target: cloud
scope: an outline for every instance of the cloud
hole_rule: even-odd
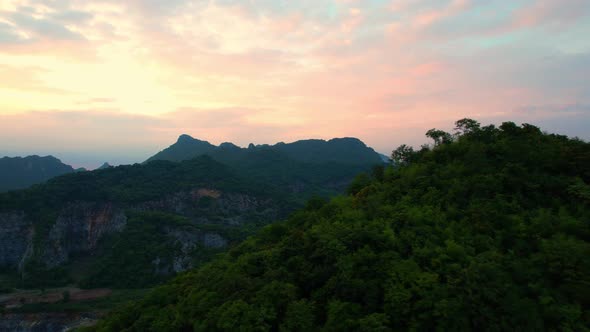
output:
[[[0,64],[0,86],[10,90],[39,92],[40,93],[62,94],[68,91],[53,87],[42,81],[41,77],[45,71],[43,68],[35,66],[18,66],[4,65]]]
[[[465,116],[492,121],[508,120],[512,117],[531,122],[553,118],[560,110],[548,107],[540,111],[522,112],[523,105],[590,105],[590,89],[585,82],[590,75],[589,9],[587,0],[490,1],[460,0],[391,0],[284,1],[272,0],[156,1],[74,0],[32,1],[2,1],[0,12],[0,114],[4,114],[0,130],[15,136],[5,136],[0,149],[11,143],[15,149],[33,146],[81,148],[158,150],[176,139],[181,132],[219,143],[230,139],[240,144],[278,142],[310,137],[358,136],[384,152],[404,142],[423,143],[425,129],[441,127]],[[37,137],[19,142],[6,143],[7,137]]]
[[[590,2],[583,0],[570,0],[565,3],[559,0],[539,0],[533,2],[529,5],[521,8],[513,14],[513,28],[527,28],[541,25],[562,26],[567,26],[572,24],[582,18],[590,16]]]
[[[590,104],[563,104],[559,105],[551,104],[546,105],[530,105],[521,107],[516,110],[519,114],[528,116],[533,115],[539,118],[550,117],[577,116],[576,115],[590,116]]]
[[[47,7],[38,7],[20,6],[11,11],[0,10],[0,19],[5,22],[9,22],[3,24],[3,29],[10,29],[11,34],[20,37],[12,42],[34,42],[40,40],[80,41],[85,40],[85,37],[67,26],[74,24],[83,24],[92,18],[92,14],[85,12],[68,10],[52,13],[55,8]]]
[[[60,151],[67,149],[90,151],[97,147],[108,147],[113,150],[127,151],[144,150],[149,147],[170,144],[182,133],[219,143],[230,140],[243,145],[252,141],[253,135],[263,142],[271,137],[263,135],[273,134],[277,136],[282,132],[295,129],[262,124],[249,118],[258,111],[246,109],[183,109],[164,115],[154,116],[121,113],[111,109],[99,109],[63,110],[46,110],[4,115],[0,115],[0,142],[0,150],[10,150],[22,145],[34,146],[40,149]]]

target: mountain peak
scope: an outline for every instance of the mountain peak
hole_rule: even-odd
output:
[[[53,177],[74,172],[72,167],[63,163],[57,158],[51,155],[45,156],[32,155],[25,157],[8,157],[0,158],[0,192],[11,190],[26,188],[34,184],[42,183]]]
[[[190,142],[196,140],[193,137],[187,134],[182,134],[178,137],[177,141],[178,143],[185,142]]]
[[[343,137],[341,138],[334,138],[329,140],[328,143],[341,143],[354,145],[359,146],[366,147],[366,144],[359,139],[354,137]]]
[[[104,162],[101,166],[96,169],[106,169],[112,167],[108,162]]]
[[[238,146],[230,142],[224,142],[219,145],[220,148],[231,149],[241,149]]]

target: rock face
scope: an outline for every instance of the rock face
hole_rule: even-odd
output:
[[[166,262],[158,257],[153,261],[155,268],[155,272],[159,274],[167,274],[183,272],[193,267],[193,257],[194,251],[201,247],[219,249],[228,246],[228,241],[219,234],[212,232],[207,232],[196,230],[168,229],[167,232],[167,236],[173,240],[180,248],[174,257],[171,265],[167,265]]]
[[[32,222],[28,220],[23,212],[6,212],[4,213],[0,213],[0,267],[20,267],[29,253],[32,249],[32,240],[34,232]]]
[[[234,226],[238,226],[254,220],[275,220],[280,212],[271,200],[260,199],[254,196],[237,193],[227,193],[209,188],[195,188],[186,192],[179,192],[157,200],[142,203],[132,208],[139,211],[164,211],[184,216],[196,224],[218,224]],[[188,229],[166,228],[166,236],[173,240],[180,248],[175,254],[171,261],[163,257],[155,257],[152,263],[156,274],[167,275],[184,271],[192,268],[195,251],[201,248],[218,249],[226,247],[229,241],[220,234],[212,231],[206,231],[195,229]]]
[[[279,215],[278,207],[274,206],[271,200],[262,200],[254,196],[237,193],[223,193],[214,189],[204,188],[196,188],[187,192],[181,192],[173,194],[158,200],[146,202],[137,205],[134,209],[141,211],[164,211],[184,216],[196,223],[200,223],[234,225],[241,225],[251,219],[275,220]]]
[[[127,217],[123,208],[109,202],[85,202],[79,201],[67,204],[59,213],[52,225],[45,231],[37,227],[33,218],[21,211],[0,212],[0,266],[21,271],[26,261],[31,257],[48,268],[57,267],[69,262],[73,256],[92,254],[97,248],[104,237],[123,231],[127,223]],[[191,190],[175,193],[156,200],[124,207],[129,210],[142,211],[162,211],[186,217],[195,225],[204,224],[210,225],[239,226],[250,222],[271,221],[278,218],[280,210],[272,200],[239,193],[228,193],[210,188],[195,188]],[[203,248],[212,249],[220,249],[229,245],[229,240],[216,231],[203,230],[196,227],[171,227],[165,229],[166,236],[179,248],[172,258],[154,257],[155,272],[159,274],[169,274],[183,271],[192,267],[196,253]]]
[[[98,203],[78,202],[70,205],[63,209],[54,226],[52,227],[44,247],[42,261],[49,267],[54,267],[67,262],[71,254],[90,251],[96,248],[98,241],[103,237],[108,234],[121,231],[126,224],[127,218],[122,210],[115,207],[110,203]]]
[[[90,251],[96,248],[98,241],[107,234],[121,231],[126,223],[127,219],[122,210],[115,208],[111,203],[93,203],[81,202],[72,204],[63,209],[41,245],[41,261],[48,267],[54,267],[67,262],[71,254]],[[33,240],[35,229],[32,222],[23,211],[17,212],[6,212],[0,213],[0,266],[15,269],[22,269],[24,262],[33,252]]]

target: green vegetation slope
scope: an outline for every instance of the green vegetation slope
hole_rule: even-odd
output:
[[[542,133],[537,127],[506,122],[499,127],[481,127],[473,120],[458,121],[456,135],[430,130],[427,135],[435,140],[435,146],[417,151],[403,145],[392,154],[396,167],[376,168],[371,175],[359,176],[351,188],[349,196],[336,198],[328,202],[318,199],[310,201],[305,209],[293,214],[286,222],[272,224],[213,262],[181,276],[152,292],[142,301],[130,304],[116,311],[93,329],[99,331],[382,331],[405,330],[550,330],[587,331],[590,321],[590,144],[562,136]]]
[[[236,155],[226,143],[217,152],[216,159],[203,155],[179,162],[156,160],[143,164],[127,165],[64,175],[25,190],[0,193],[0,272],[15,282],[2,287],[38,288],[59,286],[71,283],[86,287],[148,287],[167,279],[179,271],[195,266],[244,239],[262,226],[282,218],[292,211],[303,206],[306,200],[313,195],[328,197],[342,192],[358,172],[370,169],[373,163],[358,163],[353,153],[347,160],[318,162],[293,160],[286,152],[263,148],[240,149]],[[364,152],[369,148],[359,143]],[[336,155],[341,152],[335,145]],[[325,151],[312,152],[312,156]]]

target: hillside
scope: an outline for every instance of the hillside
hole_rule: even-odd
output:
[[[465,119],[458,122],[456,135],[434,130],[426,134],[435,140],[436,145],[416,151],[404,145],[392,153],[397,167],[375,168],[371,176],[359,176],[350,188],[350,195],[330,200],[314,199],[284,222],[272,224],[214,261],[182,275],[152,292],[143,300],[120,308],[90,330],[103,331],[346,331],[445,330],[554,330],[585,331],[590,324],[590,144],[563,136],[542,133],[537,127],[507,122],[498,127],[481,127],[476,121]]]
[[[259,228],[284,217],[314,195],[328,197],[342,192],[358,172],[370,170],[373,164],[297,162],[279,151],[263,149],[245,150],[236,158],[231,154],[227,155],[225,164],[207,155],[180,162],[157,160],[148,163],[106,168],[89,172],[78,172],[55,178],[26,190],[0,194],[0,267],[12,282],[11,287],[37,288],[59,286],[72,283],[86,287],[105,287],[128,288],[148,287],[166,280],[177,273],[199,265],[214,255],[238,243]]]
[[[375,164],[380,162],[380,156],[373,149],[368,147],[361,141],[355,138],[335,138],[327,141],[318,139],[302,140],[291,143],[278,143],[274,145],[251,145],[247,148],[241,148],[231,143],[224,143],[219,146],[212,145],[208,142],[192,138],[191,136],[185,134],[178,138],[177,142],[148,159],[147,161],[159,160],[180,161],[190,159],[202,155],[209,155],[215,159],[227,163],[238,163],[252,153],[261,152],[276,152],[293,161],[303,163],[331,163],[364,165],[369,164]]]
[[[71,166],[64,164],[58,159],[52,156],[48,156],[42,157],[34,155],[25,157],[6,157],[0,158],[0,192],[26,188],[32,185],[44,182],[51,178],[65,174],[75,172]]]

